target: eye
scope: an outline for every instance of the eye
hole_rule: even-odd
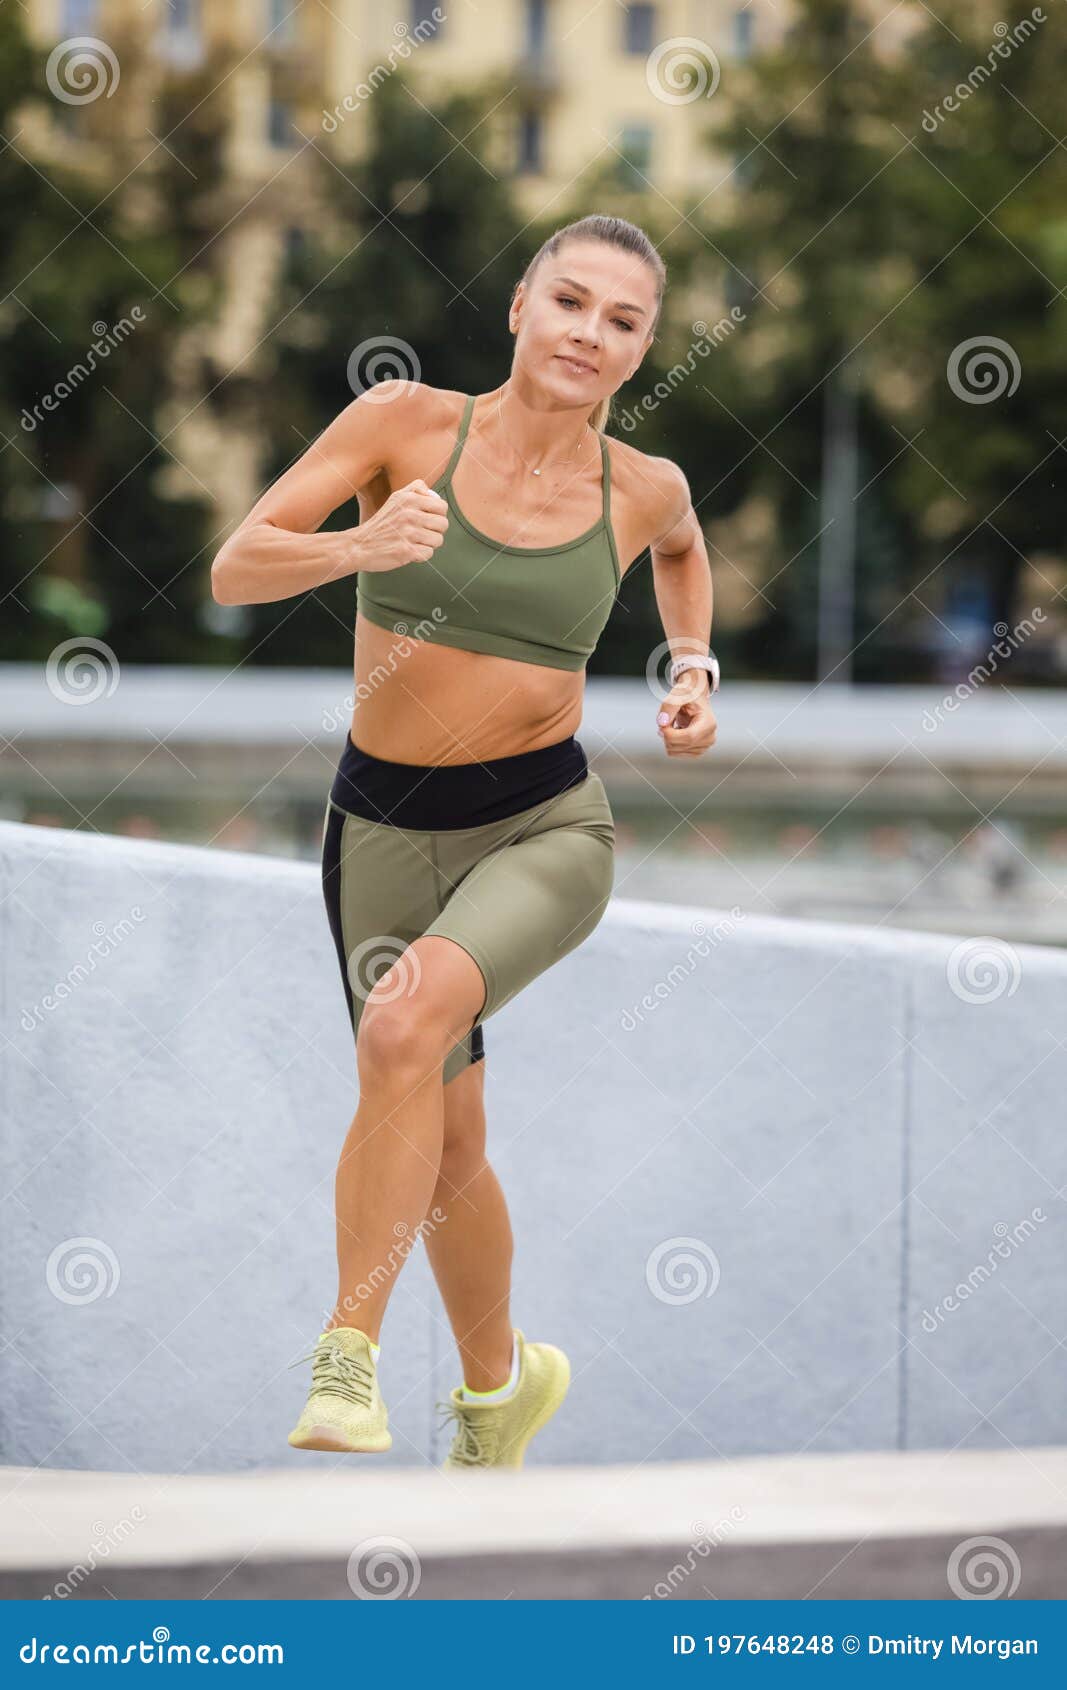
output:
[[[578,306],[579,302],[574,298],[570,296],[557,296],[559,303],[569,306],[571,305]]]
[[[621,319],[613,319],[614,324],[623,329],[628,333],[633,332],[634,325],[629,320]]]

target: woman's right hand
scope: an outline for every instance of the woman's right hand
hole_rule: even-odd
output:
[[[384,572],[414,561],[428,562],[442,543],[448,525],[447,502],[422,479],[417,479],[391,494],[376,513],[349,533],[359,556],[358,571]]]

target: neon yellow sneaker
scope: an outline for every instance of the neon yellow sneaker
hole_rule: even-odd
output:
[[[449,1402],[437,1405],[444,1410],[445,1420],[456,1421],[455,1438],[441,1470],[496,1467],[522,1468],[527,1443],[549,1420],[562,1403],[570,1383],[570,1367],[566,1354],[556,1347],[545,1343],[527,1343],[521,1330],[515,1329],[519,1358],[519,1378],[513,1395],[501,1402],[487,1404],[463,1399],[461,1386],[452,1390]]]
[[[298,1361],[312,1360],[312,1383],[307,1402],[294,1429],[287,1435],[290,1446],[306,1449],[357,1452],[384,1452],[392,1446],[387,1413],[378,1385],[376,1367],[368,1336],[356,1327],[337,1327],[319,1334],[313,1351]]]

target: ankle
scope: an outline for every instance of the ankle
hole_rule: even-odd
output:
[[[511,1351],[505,1365],[495,1371],[482,1367],[471,1369],[475,1382],[484,1379],[486,1383],[474,1382],[468,1376],[468,1369],[465,1363],[462,1393],[465,1400],[502,1400],[512,1394],[517,1387],[519,1368],[518,1342],[513,1333]]]

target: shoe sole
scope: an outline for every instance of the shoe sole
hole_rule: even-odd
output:
[[[321,1424],[312,1426],[298,1438],[290,1434],[288,1440],[289,1444],[296,1448],[337,1452],[364,1453],[380,1453],[389,1450],[392,1445],[391,1435],[388,1431],[376,1437],[357,1442],[350,1441],[336,1428]]]

